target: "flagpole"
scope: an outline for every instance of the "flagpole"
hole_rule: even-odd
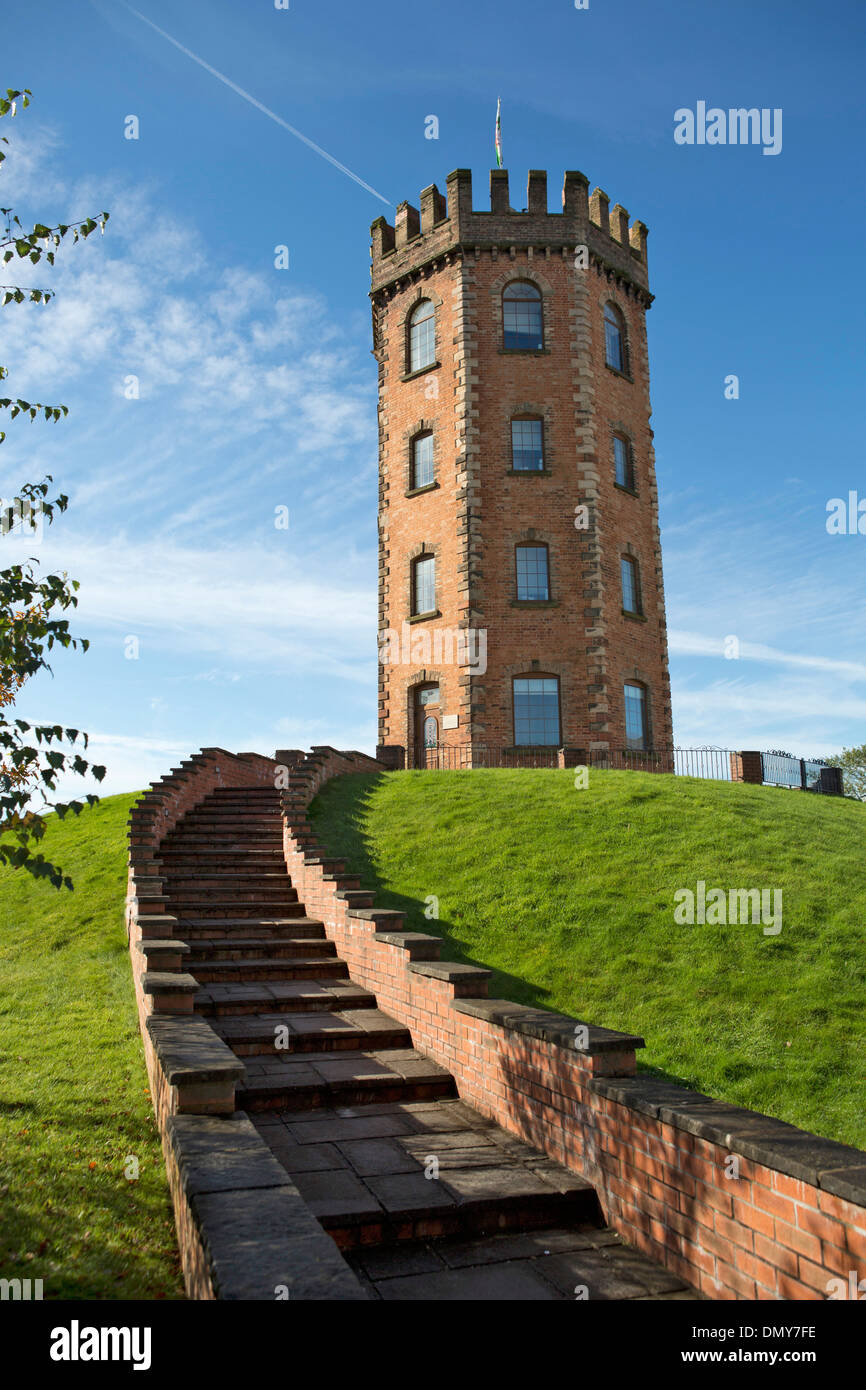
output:
[[[498,98],[495,128],[495,148],[497,167],[501,168],[503,163],[502,158],[501,119],[501,98]]]

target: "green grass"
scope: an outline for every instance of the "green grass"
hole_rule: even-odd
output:
[[[20,871],[0,871],[0,1277],[43,1279],[44,1298],[143,1299],[183,1297],[170,1199],[156,1126],[151,1107],[136,1012],[123,915],[126,886],[125,822],[135,795],[108,797],[97,807],[61,821],[52,816],[43,849],[73,876],[75,892],[58,891]],[[130,1155],[139,1159],[139,1180],[129,1181],[123,1171]]]
[[[866,1147],[863,1097],[866,984],[866,805],[803,793],[633,772],[590,772],[590,788],[579,791],[568,771],[405,772],[345,777],[326,785],[311,809],[320,840],[378,890],[378,904],[406,910],[408,928],[442,934],[443,958],[481,963],[493,969],[490,995],[570,1013],[582,1021],[638,1033],[647,1039],[639,1067],[839,1140]],[[761,925],[675,925],[674,892],[703,880],[710,888],[781,888],[784,922],[780,936],[764,936]],[[437,897],[439,921],[425,918],[425,901]]]

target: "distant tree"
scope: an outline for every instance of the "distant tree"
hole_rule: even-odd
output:
[[[88,764],[78,750],[87,746],[87,735],[59,724],[34,726],[10,713],[25,682],[40,671],[51,671],[47,656],[54,646],[88,649],[88,641],[71,637],[68,620],[58,615],[77,605],[78,583],[64,574],[39,577],[34,557],[0,570],[0,862],[49,880],[55,887],[73,888],[72,879],[35,849],[46,830],[45,813],[52,810],[61,816],[82,811],[85,801],[51,801],[60,773],[88,774],[100,782],[105,774],[104,766]],[[56,250],[64,240],[78,241],[105,227],[109,214],[51,227],[38,222],[27,231],[10,208],[1,208],[6,230],[0,234],[3,267],[16,258],[35,265],[44,259],[53,266]],[[15,495],[0,502],[0,542],[16,529],[35,534],[40,525],[53,523],[55,512],[65,512],[69,498],[62,494],[49,499],[50,474],[43,481],[22,484]],[[67,414],[67,408],[0,396],[0,410],[8,411],[10,420],[25,415],[32,423],[39,415],[54,423]],[[48,289],[0,284],[3,307],[24,302],[47,304],[54,296]],[[15,116],[19,101],[22,108],[29,106],[30,90],[7,89],[5,98],[0,97],[0,117]],[[7,368],[0,366],[0,382],[8,376]],[[99,798],[88,794],[86,802],[93,805]],[[0,148],[0,164],[7,156]],[[7,436],[0,429],[0,444]]]
[[[866,743],[857,747],[842,750],[841,754],[831,760],[832,765],[841,767],[843,775],[844,794],[866,801]]]

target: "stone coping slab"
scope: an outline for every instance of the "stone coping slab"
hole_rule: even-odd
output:
[[[136,944],[137,951],[146,956],[158,956],[162,954],[180,955],[189,954],[191,950],[190,946],[184,941],[165,937],[155,937],[153,938],[142,938]]]
[[[145,994],[161,995],[178,994],[195,994],[199,989],[199,982],[191,975],[187,973],[175,973],[156,971],[146,971],[142,977],[142,989]]]
[[[802,1130],[786,1122],[657,1079],[636,1077],[631,1079],[595,1078],[590,1083],[591,1089],[597,1093],[772,1169],[833,1193],[861,1206],[866,1206],[866,1155],[864,1151]]]
[[[458,999],[451,1005],[456,1011],[482,1019],[507,1029],[587,1055],[605,1052],[634,1050],[645,1046],[644,1038],[584,1023],[568,1016],[500,999]],[[580,1028],[586,1030],[586,1042],[580,1045],[575,1031]]]
[[[214,1296],[218,1299],[272,1301],[287,1297],[291,1300],[364,1301],[367,1297],[358,1279],[243,1112],[226,1117],[172,1116],[166,1125],[166,1138],[201,1246]]]
[[[406,912],[395,909],[391,909],[371,907],[372,908],[358,908],[350,910],[349,917],[377,923],[377,931],[379,922],[396,926],[405,920]]]
[[[464,982],[474,980],[480,981],[489,979],[493,972],[487,968],[454,962],[415,962],[409,964],[407,968],[412,972],[450,982]]]
[[[247,1075],[244,1064],[214,1031],[206,1020],[193,1014],[182,1017],[167,1015],[150,1015],[146,1021],[146,1027],[162,1071],[171,1086],[184,1086],[219,1081],[241,1081]]]
[[[423,960],[438,960],[442,945],[442,938],[423,933],[410,931],[384,931],[378,930],[376,934],[376,941],[382,941],[388,944],[395,945],[409,951],[412,959]]]

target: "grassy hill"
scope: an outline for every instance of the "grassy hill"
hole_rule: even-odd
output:
[[[576,791],[568,771],[390,773],[341,779],[324,788],[312,811],[324,843],[347,857],[384,904],[406,909],[411,926],[443,934],[445,958],[477,961],[493,968],[492,994],[559,1009],[591,1022],[640,1032],[647,1038],[642,1067],[865,1148],[866,1120],[863,1113],[866,887],[866,805],[782,791],[633,773],[592,772],[589,790]],[[122,913],[125,890],[125,821],[134,796],[119,796],[49,829],[45,851],[73,874],[75,893],[59,893],[21,873],[0,872],[0,1277],[43,1278],[45,1298],[170,1298],[182,1296],[171,1208],[139,1040]],[[782,934],[764,937],[760,926],[677,926],[673,893],[700,880],[709,886],[783,889]],[[139,1159],[140,1177],[131,1183],[123,1173],[131,1155]],[[438,897],[438,921],[425,918],[425,901]]]
[[[495,970],[490,995],[561,1010],[589,1023],[638,1032],[647,1039],[639,1067],[866,1149],[863,1090],[866,987],[866,805],[791,791],[630,772],[591,772],[589,789],[576,791],[570,771],[480,770],[469,772],[404,772],[343,778],[325,787],[311,810],[322,844],[344,856],[384,905],[406,910],[409,927],[443,935],[443,958],[481,963]],[[765,936],[760,925],[676,925],[674,893],[700,880],[710,887],[782,889],[782,933]],[[438,921],[425,918],[425,901],[438,898]]]
[[[158,1136],[151,1109],[134,1000],[123,916],[126,882],[125,820],[135,796],[112,796],[77,819],[53,820],[44,842],[45,852],[71,874],[76,890],[59,892],[22,872],[0,871],[0,1277],[43,1279],[44,1298],[145,1299],[182,1296],[171,1205]],[[140,1177],[130,1182],[123,1173],[130,1157],[138,1158]]]

